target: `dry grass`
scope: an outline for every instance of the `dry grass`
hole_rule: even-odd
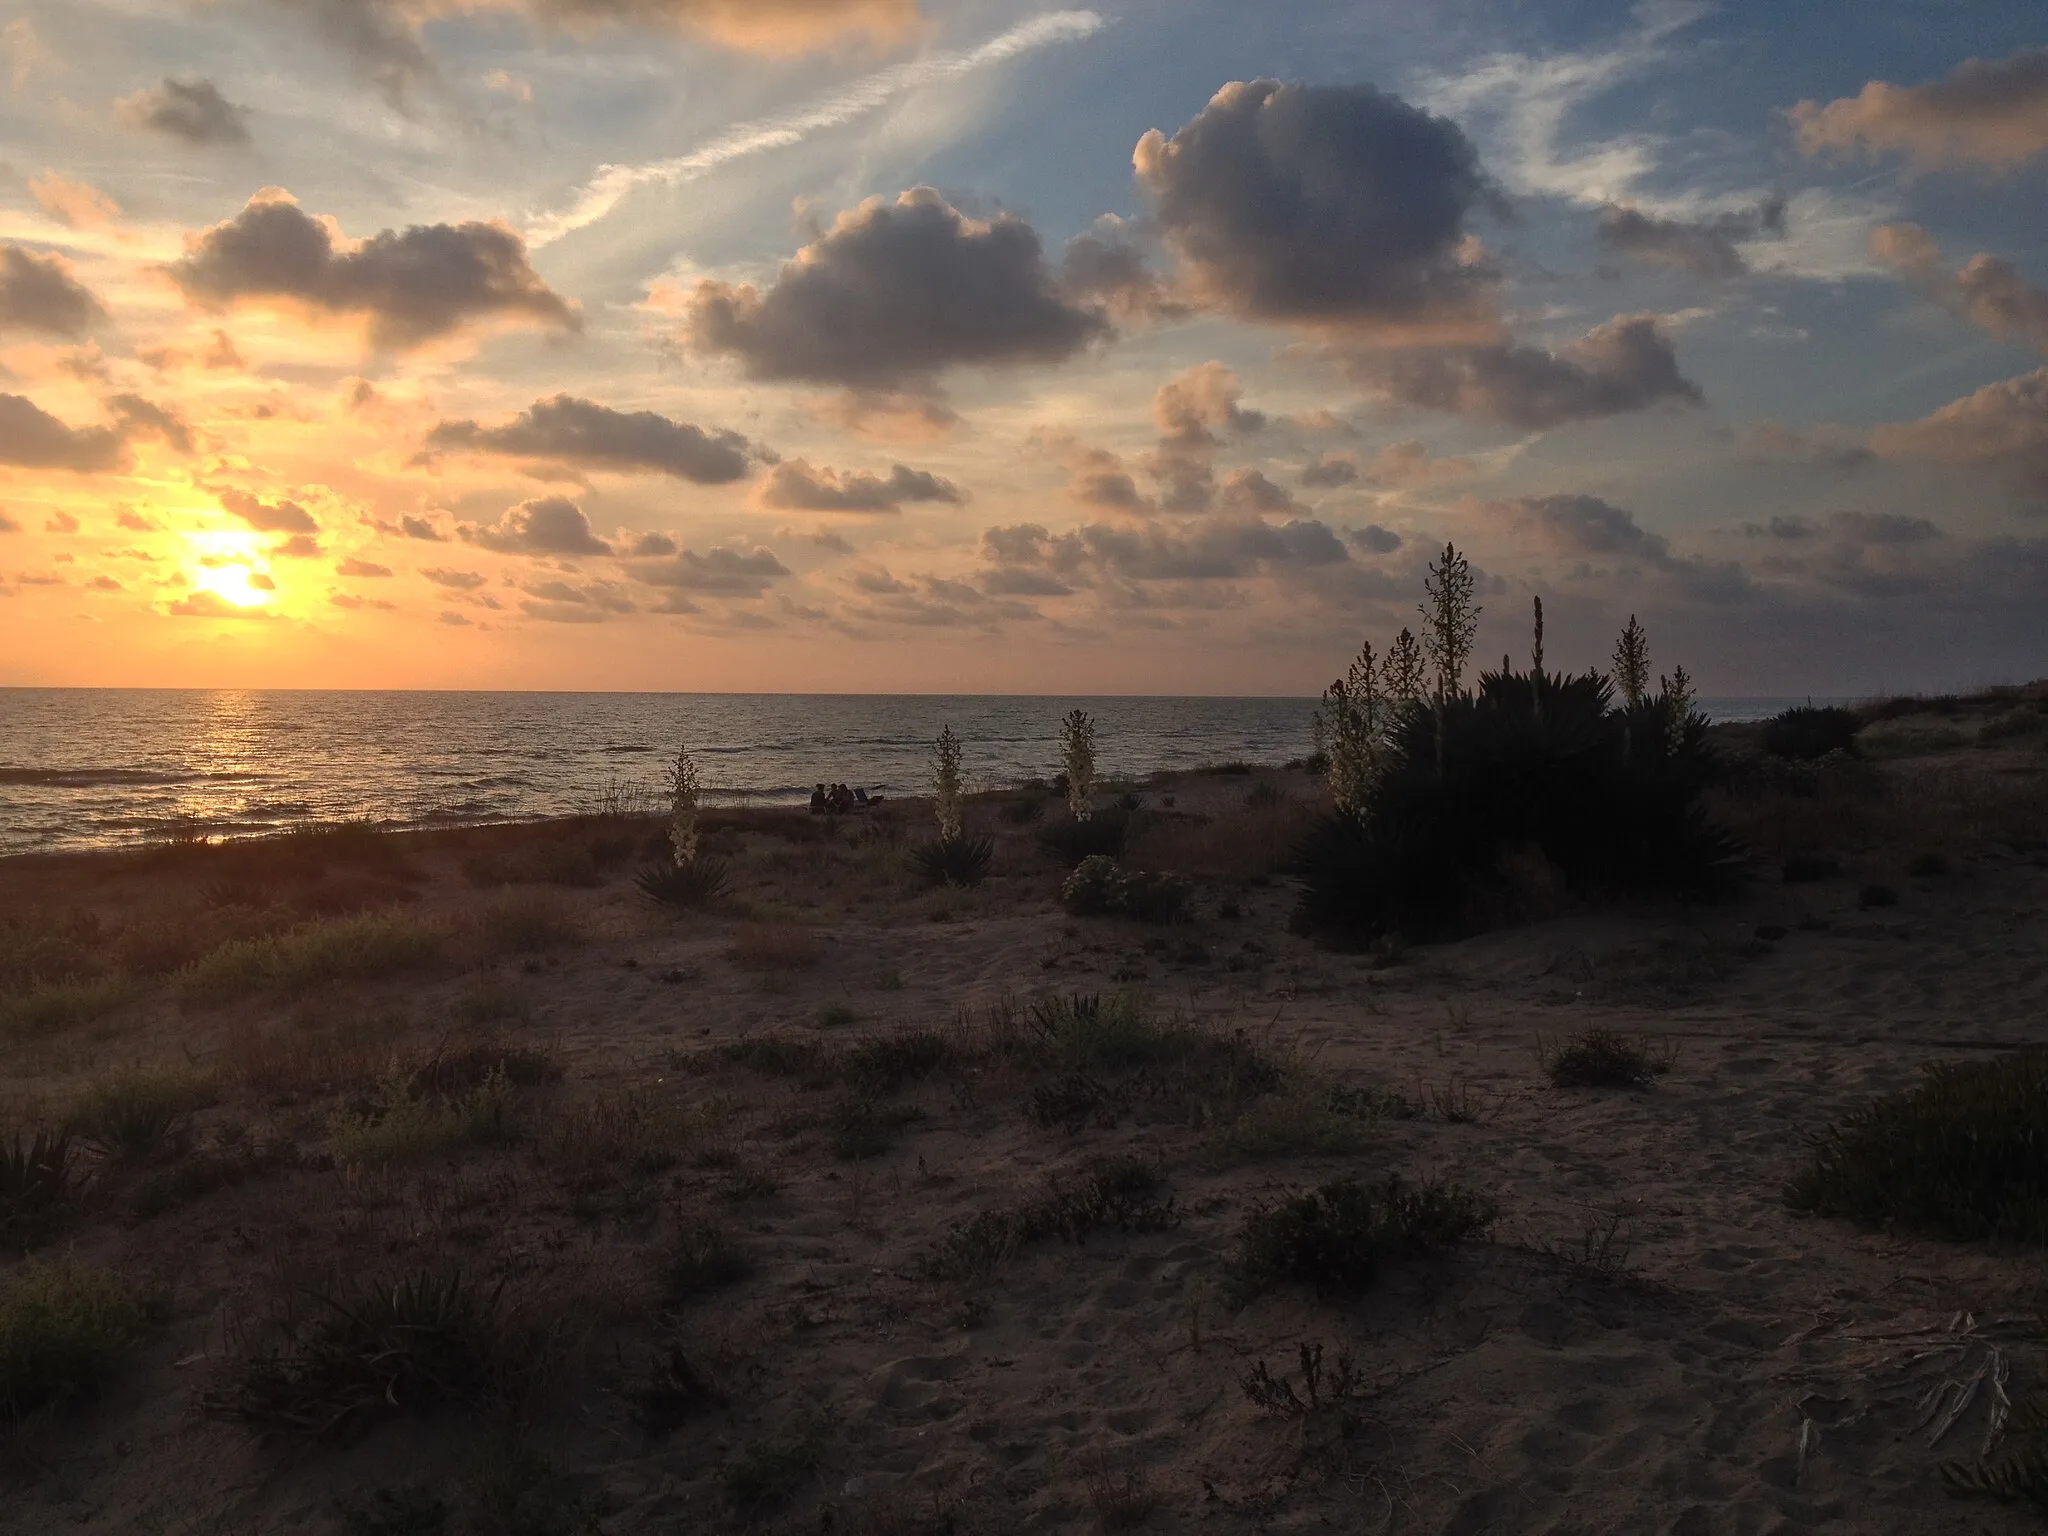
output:
[[[367,1087],[392,1055],[392,1044],[407,1026],[396,1017],[350,1014],[336,1020],[306,1013],[287,1025],[242,1025],[230,1033],[214,1060],[225,1079],[250,1092],[289,1100]]]
[[[1712,813],[1748,845],[1774,861],[1801,854],[1859,849],[1909,853],[1932,846],[1960,851],[2009,846],[2039,838],[2048,823],[2048,763],[2016,761],[2004,771],[1987,771],[1991,765],[1935,766],[1847,764],[1780,785],[1715,793]]]
[[[478,932],[487,948],[500,955],[531,955],[558,951],[582,943],[586,935],[581,920],[565,901],[551,892],[527,891],[486,903],[477,915]]]
[[[1125,862],[1136,868],[1177,872],[1206,877],[1240,880],[1272,875],[1280,869],[1313,822],[1313,808],[1307,801],[1285,800],[1277,804],[1235,806],[1206,817],[1191,815],[1149,815],[1142,818],[1126,846]]]
[[[767,924],[751,924],[739,930],[725,956],[737,968],[760,973],[774,973],[813,966],[820,960],[820,948],[813,932],[803,927]]]
[[[0,1037],[35,1037],[56,1034],[102,1018],[136,998],[139,988],[121,977],[103,977],[89,980],[70,980],[39,984],[22,991],[0,995]]]

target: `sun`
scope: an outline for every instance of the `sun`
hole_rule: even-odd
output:
[[[277,595],[261,543],[252,535],[238,532],[204,532],[185,535],[193,548],[193,556],[184,571],[192,590],[209,592],[237,608],[259,608],[273,603]]]

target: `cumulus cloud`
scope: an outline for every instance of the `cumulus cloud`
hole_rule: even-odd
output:
[[[42,256],[12,244],[0,246],[0,329],[19,329],[66,337],[82,336],[105,312],[96,297],[72,275],[70,267],[60,256]]]
[[[244,143],[248,140],[247,109],[228,101],[210,80],[165,78],[155,87],[139,90],[114,102],[117,116],[130,127],[163,133],[195,145]]]
[[[419,573],[434,584],[450,589],[467,591],[479,588],[486,584],[486,578],[479,573],[469,572],[446,568],[424,568]]]
[[[1265,414],[1241,407],[1242,386],[1233,369],[1213,360],[1191,367],[1159,388],[1154,397],[1154,419],[1161,435],[1161,449],[1205,451],[1221,447],[1225,440],[1259,432],[1266,424]]]
[[[1378,555],[1393,553],[1403,546],[1404,540],[1399,534],[1378,525],[1368,525],[1362,528],[1350,530],[1347,536],[1354,546],[1369,554]]]
[[[20,524],[5,514],[0,512],[0,533],[19,533],[21,529]]]
[[[0,464],[33,469],[56,469],[87,475],[125,467],[129,454],[121,432],[109,427],[73,428],[44,411],[27,397],[0,392]]]
[[[1736,455],[1750,463],[1806,464],[1841,471],[1852,470],[1870,461],[1873,455],[1868,446],[1839,429],[1818,428],[1796,429],[1766,419],[1746,426],[1736,437]]]
[[[564,393],[536,403],[504,425],[487,428],[472,420],[445,421],[432,428],[426,440],[428,452],[448,450],[500,454],[623,473],[661,473],[699,484],[725,484],[742,478],[749,468],[750,444],[741,434],[676,421],[652,411],[622,412]]]
[[[1786,200],[1780,195],[1749,209],[1722,213],[1706,219],[1687,221],[1654,216],[1632,207],[1609,204],[1602,208],[1597,229],[1598,240],[1610,250],[1646,263],[1681,270],[1712,281],[1740,277],[1751,269],[1739,247],[1742,243],[1785,233]]]
[[[1548,554],[1572,563],[1575,575],[1593,575],[1599,562],[1654,571],[1693,597],[1723,602],[1749,592],[1751,582],[1740,566],[1732,562],[1710,562],[1674,553],[1666,537],[1640,527],[1633,513],[1594,495],[1554,494],[1487,503],[1481,511],[1520,532]]]
[[[2042,353],[2048,353],[2048,291],[2033,287],[2004,259],[1981,253],[1953,273],[1946,268],[1935,240],[1917,224],[1901,223],[1881,226],[1872,233],[1871,248],[1874,257],[1940,304],[1965,317],[1993,336],[2020,338]]]
[[[1704,397],[1699,387],[1680,372],[1673,346],[1653,315],[1617,316],[1556,352],[1518,343],[1469,348],[1415,350],[1357,361],[1362,380],[1399,402],[1531,430],[1645,409],[1666,399],[1700,405]]]
[[[635,567],[634,576],[647,584],[700,595],[754,597],[761,595],[774,580],[792,574],[772,552],[764,548],[742,550],[716,545],[701,554],[685,549],[672,561]]]
[[[311,535],[318,532],[318,524],[307,510],[297,502],[289,500],[266,503],[256,496],[237,489],[227,488],[214,492],[222,507],[257,531]]]
[[[806,461],[799,459],[777,465],[757,487],[756,500],[765,509],[894,514],[906,503],[962,504],[966,496],[952,480],[896,463],[885,478],[865,471],[838,472],[828,467],[815,469]]]
[[[442,542],[447,538],[430,520],[406,513],[399,520],[397,531],[405,537],[421,541]]]
[[[2048,366],[2022,376],[1989,384],[1917,421],[1880,426],[1872,435],[1872,448],[1887,458],[1932,460],[1983,474],[2010,487],[2029,507],[2048,512]]]
[[[613,548],[594,534],[582,509],[567,498],[557,496],[525,500],[507,509],[495,525],[461,524],[457,532],[465,540],[497,552],[542,555],[609,555]]]
[[[1136,323],[1181,318],[1191,310],[1164,279],[1148,267],[1143,251],[1121,232],[1118,222],[1105,220],[1104,227],[1071,238],[1063,250],[1060,285],[1076,301],[1099,307],[1119,322]]]
[[[1406,330],[1491,331],[1487,273],[1473,262],[1463,223],[1488,190],[1475,149],[1456,125],[1369,86],[1303,86],[1258,79],[1225,85],[1199,114],[1171,137],[1153,129],[1138,142],[1133,163],[1161,230],[1188,270],[1192,287],[1214,306],[1256,319]]]
[[[1811,100],[1798,103],[1790,112],[1800,147],[1810,155],[1830,151],[1876,153],[1899,152],[1926,169],[1974,164],[2008,168],[2048,150],[2048,48],[2030,48],[2002,60],[1969,59],[1939,80],[1906,88],[1879,81],[1868,82],[1859,94],[1822,105]]]
[[[636,606],[618,582],[593,582],[580,585],[557,579],[526,583],[519,589],[527,595],[519,607],[527,617],[549,622],[586,623],[602,622],[615,615],[634,612]]]
[[[575,330],[581,322],[571,305],[548,287],[530,266],[522,237],[501,223],[426,224],[382,232],[358,243],[344,240],[332,220],[317,219],[300,210],[289,194],[274,188],[258,194],[238,215],[188,239],[185,255],[166,269],[191,302],[210,309],[253,300],[283,300],[325,314],[360,317],[377,347],[399,350],[420,346],[474,323],[503,320],[561,330]]]
[[[274,558],[286,558],[305,559],[318,558],[322,553],[322,547],[314,536],[303,534],[295,534],[269,549],[269,554]]]
[[[982,553],[995,569],[987,579],[1014,582],[1018,572],[1045,574],[1075,585],[1103,576],[1138,582],[1213,581],[1244,578],[1276,570],[1341,564],[1349,559],[1343,544],[1327,525],[1313,519],[1293,519],[1283,525],[1233,513],[1178,526],[1090,524],[1054,536],[1042,524],[1028,523],[987,528],[982,537]]]
[[[59,511],[45,521],[45,532],[66,535],[78,532],[81,525],[78,519],[70,513]]]
[[[366,598],[357,595],[339,591],[333,591],[328,595],[330,604],[348,611],[369,610],[394,611],[396,606],[392,601]]]
[[[344,577],[361,578],[387,578],[393,575],[392,568],[356,557],[350,557],[337,564],[336,569],[337,574]]]
[[[978,221],[965,216],[931,188],[916,188],[890,202],[876,197],[845,213],[787,264],[766,291],[704,279],[687,300],[683,332],[699,350],[732,355],[754,379],[807,381],[876,390],[928,389],[947,368],[1061,361],[1107,331],[1105,316],[1064,296],[1030,225],[1009,214]]]
[[[1328,453],[1302,467],[1299,478],[1304,487],[1329,488],[1360,482],[1375,486],[1407,486],[1431,484],[1466,477],[1478,472],[1474,461],[1463,457],[1433,458],[1419,439],[1407,439],[1386,446],[1368,460],[1351,453]]]

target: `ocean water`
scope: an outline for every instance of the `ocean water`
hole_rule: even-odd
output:
[[[1315,700],[1300,698],[938,696],[0,689],[0,855],[134,844],[196,821],[219,835],[258,834],[313,819],[366,818],[393,824],[473,823],[591,811],[609,786],[651,804],[668,754],[687,743],[713,803],[801,801],[817,781],[853,783],[886,794],[918,793],[925,785],[931,740],[949,723],[965,744],[970,787],[995,787],[1056,772],[1059,719],[1076,706],[1097,719],[1099,772],[1111,778],[1224,761],[1276,763],[1308,753]],[[1718,719],[1760,719],[1794,701],[1705,700],[1705,710]]]

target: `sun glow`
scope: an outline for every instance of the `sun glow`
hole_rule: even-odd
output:
[[[276,602],[276,589],[259,541],[252,535],[233,532],[187,534],[187,539],[194,547],[194,556],[183,569],[193,592],[211,592],[222,601],[240,608],[259,608]]]

